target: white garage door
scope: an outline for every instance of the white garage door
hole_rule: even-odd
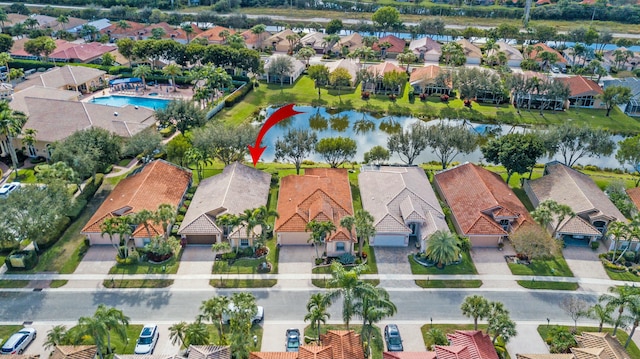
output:
[[[371,244],[372,246],[383,247],[406,247],[408,241],[406,236],[400,235],[377,235],[372,239]]]
[[[496,236],[470,236],[471,244],[472,242],[472,247],[497,247],[500,237]]]

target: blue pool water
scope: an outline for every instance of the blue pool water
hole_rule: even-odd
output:
[[[127,105],[139,106],[149,108],[154,110],[159,109],[163,109],[169,105],[170,100],[151,98],[136,97],[126,96],[107,96],[103,97],[98,97],[93,99],[92,102],[93,103],[117,107],[123,107]]]

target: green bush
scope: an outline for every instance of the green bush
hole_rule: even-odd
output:
[[[176,221],[182,222],[184,219],[184,215],[177,215],[176,217]]]
[[[87,204],[87,200],[83,198],[76,198],[73,203],[67,210],[65,214],[69,217],[72,221],[78,218],[86,206]]]
[[[189,206],[191,202],[191,200],[185,200],[184,202],[184,206],[189,207]]]
[[[243,85],[241,88],[225,98],[225,107],[231,107],[243,99],[243,98],[254,88],[248,84]]]
[[[169,126],[159,131],[159,133],[163,136],[161,137],[166,137],[164,138],[171,136],[176,130],[174,126]]]
[[[597,250],[599,248],[600,244],[601,243],[597,241],[593,241],[592,243],[591,241],[591,247],[593,250]]]
[[[635,253],[636,252],[628,251],[624,254],[624,257],[625,261],[633,262],[634,261],[636,256]]]
[[[236,253],[232,252],[226,252],[228,253],[223,253],[221,256],[223,260],[231,260],[236,259]]]
[[[197,188],[197,186],[191,186],[187,191],[188,194],[192,194],[192,195],[196,192]]]
[[[50,247],[58,241],[64,232],[68,228],[70,221],[71,221],[69,217],[63,216],[65,217],[61,217],[52,230],[43,235],[43,237],[36,239],[39,249],[42,250]]]
[[[192,193],[188,193],[185,195],[185,199],[190,200],[192,200],[193,196],[193,194]]]
[[[178,210],[178,214],[183,215],[186,213],[187,209],[187,207],[185,206],[181,206]]]
[[[627,269],[625,266],[621,265],[617,265],[612,263],[608,261],[603,261],[604,267],[611,270],[616,271],[626,271]]]
[[[112,165],[114,164],[110,165],[105,169],[105,173],[109,173],[112,172],[114,165]]]
[[[355,261],[355,256],[350,253],[343,253],[339,258],[339,262],[344,265],[349,265],[354,263]]]
[[[15,250],[10,253],[10,255],[5,258],[5,263],[7,267],[11,269],[28,270],[33,268],[37,265],[38,261],[38,257],[36,252],[31,250]],[[24,267],[16,267],[12,266],[11,261],[11,256],[22,256],[23,258]]]
[[[85,186],[83,192],[77,197],[84,199],[88,201],[95,193],[98,189],[102,183],[104,179],[104,174],[98,173],[93,177],[88,179]]]

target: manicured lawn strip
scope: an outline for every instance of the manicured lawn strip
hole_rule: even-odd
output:
[[[140,333],[144,325],[138,325],[130,324],[126,329],[126,334],[127,340],[123,341],[112,329],[111,334],[111,345],[114,349],[114,353],[121,354],[134,354],[135,346]],[[84,340],[80,343],[86,345],[90,345],[95,344],[93,340],[89,337],[84,337]],[[69,328],[69,332],[72,332],[78,330],[77,326]],[[124,312],[125,316],[129,313]],[[106,341],[105,346],[106,348]]]
[[[210,286],[217,288],[265,288],[272,287],[277,284],[277,279],[225,279],[219,278],[221,279],[214,279],[210,280]]]
[[[374,325],[373,328],[371,347],[371,358],[376,359],[382,359],[382,353],[384,350],[383,336],[379,328]],[[322,336],[324,334],[329,330],[346,330],[346,325],[342,324],[321,324],[320,331]],[[316,338],[317,334],[317,328],[308,325],[303,330],[303,336],[305,337]],[[362,324],[354,324],[352,320],[349,326],[349,330],[353,330],[357,333],[360,334],[362,330]]]
[[[579,289],[579,284],[570,282],[561,282],[539,281],[524,281],[520,280],[522,281],[517,281],[518,284],[523,287],[529,289],[534,289],[557,290],[562,290],[573,291]]]
[[[103,282],[103,286],[106,288],[164,288],[168,287],[172,285],[174,281],[167,279],[105,279]]]
[[[257,336],[257,343],[255,347],[250,348],[250,351],[259,351],[261,347],[263,332],[263,327],[257,324],[252,324],[250,336]],[[215,344],[220,342],[220,337],[218,331],[218,324],[206,324],[207,327],[210,334],[209,344]],[[227,341],[229,338],[229,325],[224,323],[223,327],[223,331],[225,334]],[[283,341],[283,348],[284,346],[284,339]]]
[[[52,280],[49,286],[49,288],[59,288],[67,284],[68,282],[68,280]]]
[[[13,334],[23,328],[23,326],[21,325],[0,325],[0,345],[4,344],[5,341]]]
[[[316,279],[312,279],[312,284],[317,287],[320,288],[324,288],[328,289],[335,288],[337,287],[329,285],[330,276],[325,277],[327,278]],[[376,279],[364,279],[363,282],[372,284],[373,286],[377,286],[380,284],[380,280]]]
[[[244,258],[237,260],[230,266],[226,260],[216,260],[213,265],[212,274],[259,274],[257,270],[258,269],[258,265],[264,262],[264,258]],[[267,256],[267,261],[272,264],[272,270],[269,274],[277,274],[278,267],[277,266],[277,260],[279,252],[277,248],[276,240],[272,238],[266,241],[265,245],[269,248],[269,252]]]
[[[363,251],[367,256],[367,269],[361,272],[361,274],[377,274],[378,272],[377,265],[374,248],[370,247],[368,243],[363,244]],[[328,264],[327,266],[317,267],[312,269],[312,274],[331,274],[330,266]],[[354,249],[357,250],[357,244]]]
[[[507,263],[513,275],[522,275],[545,276],[573,277],[573,274],[562,256],[547,260],[532,260],[530,265]]]
[[[22,288],[26,287],[29,283],[31,281],[27,280],[0,280],[0,288]]]
[[[462,263],[455,265],[454,264],[445,266],[443,269],[439,269],[434,266],[432,267],[427,267],[423,266],[418,263],[413,259],[413,255],[408,255],[409,261],[411,266],[412,274],[421,275],[427,274],[430,275],[440,275],[445,274],[449,275],[462,274],[477,274],[477,271],[471,259],[470,254],[466,252],[462,252]]]
[[[609,269],[605,267],[605,270],[610,279],[615,280],[623,281],[627,281],[640,282],[640,276],[634,274],[628,271],[622,272],[616,272]]]
[[[481,280],[416,280],[415,282],[419,287],[426,288],[479,288],[483,284]]]
[[[640,350],[637,346],[635,342],[632,340],[626,350],[630,357],[631,358],[640,358]],[[543,341],[547,338],[549,330],[555,326],[542,325],[537,326],[537,330],[543,340]],[[628,337],[628,333],[621,329],[617,329],[616,336],[619,342],[624,346],[625,343]],[[587,332],[598,332],[598,327],[578,326],[577,331],[578,333]],[[613,328],[603,328],[603,332],[613,333]],[[561,327],[568,328],[569,330],[573,329],[573,326],[559,326]]]
[[[109,273],[114,275],[137,274],[176,274],[180,263],[180,258],[183,250],[180,250],[179,254],[172,257],[172,258],[165,262],[157,264],[148,262],[142,262],[126,265],[117,264],[110,268]]]

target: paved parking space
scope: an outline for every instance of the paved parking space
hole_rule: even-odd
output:
[[[95,245],[90,247],[80,263],[79,264],[74,273],[77,274],[108,274],[111,267],[115,265],[116,250],[113,246],[107,245]]]
[[[563,249],[563,255],[568,265],[575,277],[582,278],[586,278],[609,279],[598,257],[599,254],[604,252],[604,250],[593,251],[590,247],[582,246],[568,246]]]
[[[210,245],[189,245],[184,248],[177,273],[178,275],[211,274],[214,260],[214,254]],[[200,288],[209,286],[209,279],[177,279],[172,286],[172,288]]]
[[[515,353],[540,354],[549,354],[549,349],[537,331],[538,323],[516,323],[517,336],[511,338],[507,345],[507,350],[513,359],[515,357]]]
[[[400,332],[402,338],[403,348],[405,352],[425,352],[427,351],[425,347],[424,342],[421,331],[421,324],[396,323]],[[384,337],[384,330],[385,324],[395,323],[389,320],[389,322],[383,322],[379,324],[380,331]],[[385,351],[386,349],[386,342],[385,345]],[[383,336],[383,342],[385,341]]]
[[[281,352],[285,351],[286,340],[285,335],[287,329],[292,328],[296,328],[300,330],[302,338],[302,344],[304,344],[303,332],[305,327],[310,323],[298,322],[289,322],[285,323],[276,321],[270,321],[263,324],[263,334],[261,346],[261,351],[266,352]]]
[[[411,269],[408,260],[408,255],[414,251],[409,247],[375,247],[374,251],[379,274],[411,274]],[[382,279],[380,286],[386,288],[411,287],[416,287],[415,282],[410,281],[386,280]]]
[[[515,255],[515,252],[512,246],[507,242],[501,251],[496,248],[472,248],[471,252],[471,257],[477,270],[479,275],[500,275],[511,276],[512,274],[506,262],[505,257],[507,255]],[[484,281],[482,287],[483,288],[490,288],[519,287],[515,281]]]
[[[279,251],[278,268],[279,274],[310,274],[312,270],[316,255],[315,248],[311,245],[299,245],[295,246],[291,245],[281,246]],[[276,287],[295,287],[302,288],[307,287],[311,288],[312,286],[310,279],[279,279]],[[320,247],[318,250],[321,251]]]

